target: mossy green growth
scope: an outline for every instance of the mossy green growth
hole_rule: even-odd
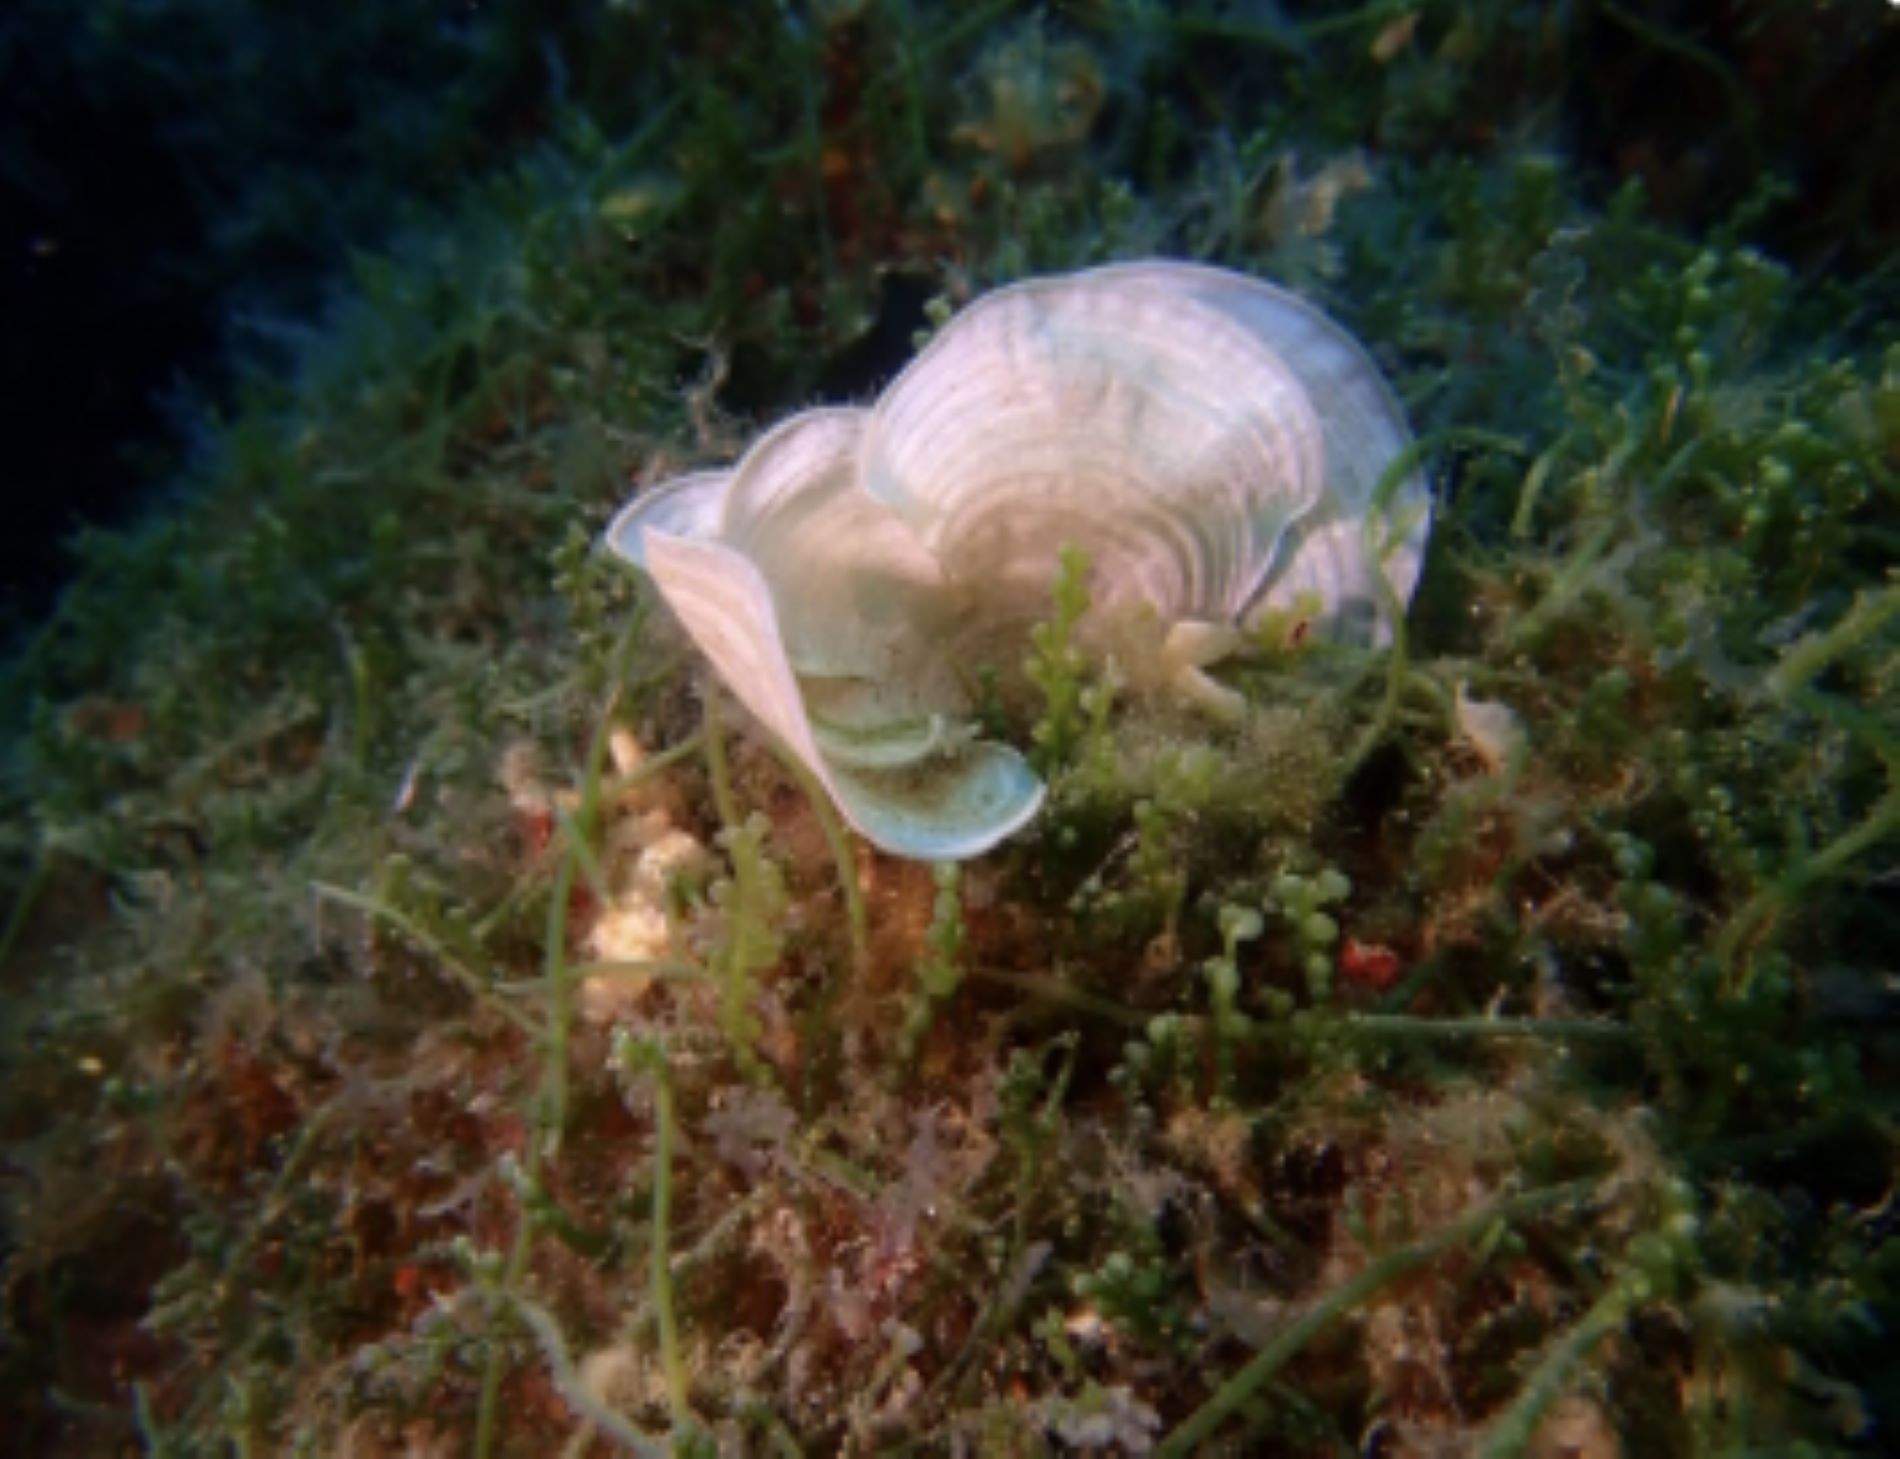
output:
[[[1142,1346],[1163,1351],[1183,1349],[1192,1344],[1185,1311],[1175,1298],[1179,1276],[1158,1250],[1151,1228],[1132,1218],[1123,1229],[1135,1250],[1115,1249],[1096,1270],[1078,1275],[1073,1283],[1075,1294],[1097,1305],[1105,1318]]]
[[[1538,140],[1581,66],[1733,65],[1731,32],[1659,48],[1633,8],[1373,7],[1283,20],[1258,7],[984,5],[765,7],[739,32],[707,6],[612,6],[642,120],[630,128],[563,108],[547,148],[355,269],[295,375],[256,375],[205,432],[194,488],[140,532],[90,535],[68,604],[14,663],[0,867],[19,888],[0,935],[0,1125],[10,1144],[0,1195],[0,1431],[33,1452],[460,1452],[717,1441],[733,1451],[1352,1450],[1395,1433],[1443,1450],[1531,1452],[1581,1430],[1660,1457],[1874,1450],[1900,1417],[1884,1336],[1900,1325],[1900,1260],[1882,1214],[1895,1171],[1892,872],[1900,639],[1891,575],[1900,475],[1900,367],[1891,273],[1816,272],[1751,242],[1747,218],[1692,230]],[[1230,669],[1247,722],[1220,732],[1115,687],[1083,658],[1087,564],[1065,559],[1030,665],[985,705],[994,732],[1032,746],[1052,792],[1044,821],[946,885],[848,838],[741,721],[706,725],[684,636],[590,545],[628,485],[730,460],[756,420],[871,389],[919,294],[959,301],[1035,270],[1159,252],[1205,258],[1291,284],[1363,337],[1406,405],[1435,485],[1434,537],[1398,655],[1327,641],[1295,604]],[[1461,687],[1522,729],[1501,763],[1460,712]],[[594,963],[607,907],[643,956]],[[1860,25],[1836,5],[1801,30]]]
[[[1266,906],[1284,924],[1292,940],[1294,954],[1306,981],[1308,992],[1315,1003],[1325,1003],[1331,995],[1334,951],[1339,934],[1338,920],[1332,911],[1351,893],[1351,882],[1335,868],[1325,867],[1310,875],[1288,870],[1273,877]]]
[[[1077,630],[1090,605],[1088,554],[1072,544],[1064,544],[1058,551],[1058,569],[1053,582],[1051,616],[1033,627],[1030,634],[1031,649],[1023,664],[1023,672],[1042,697],[1039,712],[1031,730],[1031,763],[1046,777],[1073,765],[1089,743],[1100,744],[1106,735],[1106,719],[1113,702],[1113,686],[1101,676],[1078,640]]]
[[[916,986],[909,998],[900,1035],[900,1064],[911,1062],[938,1009],[954,995],[964,980],[968,935],[963,913],[960,864],[947,862],[933,865],[932,874],[936,890],[923,953],[915,968]]]
[[[1232,1091],[1235,1043],[1246,1039],[1253,1032],[1253,1020],[1240,1007],[1241,974],[1239,964],[1240,945],[1258,939],[1265,926],[1260,913],[1249,907],[1228,905],[1222,907],[1217,919],[1223,947],[1219,956],[1202,963],[1202,974],[1207,983],[1216,1048],[1219,1086],[1224,1091]]]
[[[734,1055],[753,1078],[765,1078],[768,1073],[756,1050],[762,1027],[755,1005],[760,992],[760,975],[777,963],[783,950],[783,918],[789,902],[782,870],[767,851],[768,821],[755,811],[740,824],[722,829],[717,840],[730,861],[731,875],[714,881],[708,891],[709,901],[722,917],[722,937],[709,962],[718,987],[719,1023]]]

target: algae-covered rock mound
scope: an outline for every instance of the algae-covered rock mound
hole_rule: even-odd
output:
[[[1780,11],[1708,33],[1653,8],[831,5],[606,7],[587,21],[628,88],[555,87],[544,142],[353,263],[287,363],[247,369],[161,513],[84,542],[76,585],[7,665],[0,1024],[0,1430],[20,1452],[94,1454],[1105,1453],[1671,1455],[1882,1452],[1900,1421],[1892,1219],[1900,649],[1900,361],[1891,276],[1866,249],[1895,149],[1878,114],[1813,177],[1793,128],[1892,36],[1884,7],[1833,7],[1764,62]],[[1142,419],[1173,420],[1168,479],[1229,481],[1221,463],[1280,459],[1173,333],[1165,362],[1024,316],[990,377],[1117,428],[1062,438],[1063,513],[1038,543],[979,512],[1007,633],[915,643],[956,717],[892,726],[884,678],[811,674],[794,691],[831,749],[804,755],[728,670],[746,647],[687,624],[599,544],[621,503],[735,461],[774,421],[874,415],[906,360],[1015,285],[1159,256],[1281,287],[1358,340],[1401,427],[1353,496],[1407,569],[1351,624],[1317,579],[1250,596],[1293,527],[1239,555],[1116,477],[1098,519],[1075,463],[1159,461]],[[988,851],[953,862],[890,854],[837,814],[834,763],[986,744],[1033,770],[1038,810]],[[1624,146],[1582,134],[1648,65],[1758,160],[1748,183],[1631,105]],[[1123,588],[1158,562],[1201,564],[1224,592],[1133,622]],[[851,582],[798,568],[799,653],[864,641],[835,618]],[[1050,478],[1022,432],[984,479]],[[863,543],[801,540],[799,561],[861,562]]]

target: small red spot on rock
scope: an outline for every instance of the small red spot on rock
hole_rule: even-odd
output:
[[[1384,991],[1395,983],[1402,968],[1401,959],[1392,949],[1376,943],[1364,943],[1348,936],[1342,944],[1338,957],[1338,971],[1349,982],[1378,991]]]
[[[545,807],[533,807],[520,811],[518,821],[519,829],[526,851],[530,857],[537,857],[546,850],[553,837],[555,821],[552,811]]]

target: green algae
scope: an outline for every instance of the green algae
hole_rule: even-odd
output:
[[[1532,1453],[1565,1398],[1633,1453],[1866,1452],[1900,1421],[1886,1334],[1900,1315],[1888,1204],[1894,1169],[1895,539],[1900,353],[1878,275],[1807,274],[1750,240],[1759,198],[1693,235],[1562,161],[1534,78],[1576,64],[1554,10],[1375,5],[1314,24],[1145,6],[829,7],[732,37],[669,8],[619,14],[616,45],[670,27],[685,80],[637,127],[574,107],[553,140],[393,249],[366,257],[298,370],[248,379],[175,510],[85,544],[82,580],[9,671],[5,1069],[5,1414],[44,1448],[141,1444],[153,1453],[687,1449],[1035,1453],[1088,1442],[1296,1454],[1379,1444]],[[666,617],[586,546],[625,486],[732,453],[743,417],[790,410],[843,377],[904,276],[954,299],[1023,272],[1159,249],[1290,279],[1366,337],[1408,403],[1441,497],[1428,566],[1400,653],[1327,645],[1278,620],[1226,674],[1253,706],[1246,726],[1214,730],[1110,689],[1069,640],[1080,568],[1035,645],[1048,815],[950,886],[849,843],[784,763],[718,710]],[[651,906],[670,951],[618,967],[632,993],[594,1022],[586,936],[626,874],[634,822],[655,815],[715,856],[711,873],[671,873]],[[1507,705],[1523,747],[1495,766],[1459,727],[1461,699]],[[608,764],[616,733],[649,751],[640,766]],[[1321,172],[1355,146],[1366,174]]]

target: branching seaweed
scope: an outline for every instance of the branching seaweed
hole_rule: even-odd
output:
[[[1299,23],[1153,4],[763,7],[739,30],[703,5],[606,6],[523,62],[503,3],[451,35],[398,0],[392,30],[501,67],[367,123],[363,197],[245,186],[218,257],[252,259],[312,211],[357,217],[425,157],[439,197],[467,159],[533,141],[440,214],[393,220],[351,258],[322,319],[273,315],[163,506],[143,526],[82,534],[73,589],[4,667],[7,920],[1,932],[0,1431],[34,1452],[582,1452],[1263,1448],[1340,1453],[1393,1430],[1449,1451],[1537,1453],[1572,1419],[1659,1457],[1876,1448],[1900,1419],[1881,1335],[1900,1323],[1893,1187],[1900,733],[1900,353],[1879,170],[1878,10],[1743,8],[1693,31],[1633,9],[1378,3]],[[1419,433],[1374,494],[1429,466],[1434,526],[1419,588],[1374,649],[1334,640],[1310,596],[1259,614],[1223,675],[1241,713],[1215,729],[1091,662],[1088,562],[1054,543],[1053,595],[1024,665],[970,666],[974,717],[1029,750],[1051,793],[1041,824],[956,873],[900,864],[857,841],[810,779],[695,692],[692,649],[653,596],[594,546],[626,486],[732,460],[746,420],[872,392],[923,318],[1034,271],[1158,253],[1204,257],[1293,287],[1366,340]],[[152,94],[183,94],[206,36],[281,37],[295,16],[233,18],[190,4],[87,24],[81,75],[122,74],[131,41]],[[1758,166],[1734,178],[1631,98],[1670,77],[1697,123],[1734,123],[1740,76]],[[1870,117],[1854,155],[1812,117],[1817,97]],[[225,127],[194,156],[252,159],[244,127]],[[392,99],[385,75],[310,94]],[[297,50],[299,78],[338,63],[329,42]],[[504,115],[472,152],[456,129]]]

